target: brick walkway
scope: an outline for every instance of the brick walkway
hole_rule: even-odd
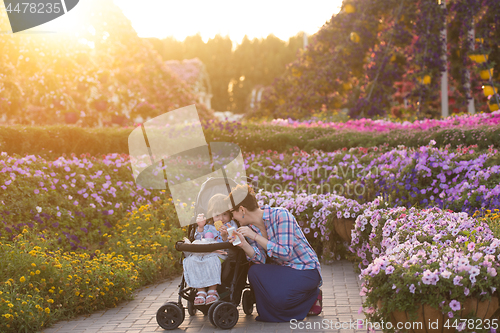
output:
[[[346,328],[348,322],[364,319],[364,315],[357,313],[364,299],[359,295],[360,281],[354,272],[352,263],[345,261],[337,261],[332,264],[322,266],[323,284],[323,312],[320,316],[307,318],[296,327],[289,323],[264,323],[255,321],[256,311],[250,316],[245,315],[240,304],[239,311],[240,315],[238,323],[232,330],[226,332],[242,333],[247,332],[297,332],[304,331],[325,332],[340,331],[334,327],[338,321],[337,328],[343,322]],[[95,313],[86,317],[79,317],[73,320],[60,322],[48,329],[41,331],[45,333],[89,333],[93,332],[112,333],[129,333],[168,332],[159,327],[155,319],[156,311],[167,301],[177,301],[178,286],[181,277],[156,285],[152,285],[137,292],[134,300],[120,305],[115,308]],[[208,317],[199,312],[191,318],[186,309],[186,316],[184,322],[175,330],[170,332],[204,332],[225,331],[214,327],[210,323]],[[346,329],[339,330],[343,332],[366,332],[366,329]],[[185,308],[187,303],[183,301]]]

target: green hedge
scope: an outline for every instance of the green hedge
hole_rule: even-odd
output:
[[[402,145],[409,147],[416,147],[427,145],[431,140],[435,140],[437,148],[449,144],[453,147],[461,145],[467,146],[477,144],[480,149],[485,149],[492,145],[500,147],[500,125],[473,128],[435,129],[424,131],[413,130],[407,131],[400,130],[388,132],[363,132],[341,131],[325,128],[295,128],[255,124],[219,123],[204,123],[206,142],[217,141],[226,141],[238,144],[244,152],[259,152],[263,150],[270,150],[284,152],[295,146],[309,152],[315,149],[326,151],[334,151],[342,148],[379,146],[386,143],[391,147]],[[79,155],[85,153],[89,153],[94,156],[111,153],[128,154],[128,136],[133,128],[84,128],[60,125],[56,126],[35,127],[31,126],[0,126],[0,151],[4,151],[10,154],[28,154],[47,155],[51,151],[54,156],[73,153]]]

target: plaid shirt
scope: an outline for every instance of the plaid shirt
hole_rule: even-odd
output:
[[[255,241],[246,239],[253,248],[255,252],[254,257],[248,259],[256,263],[264,264],[266,261],[266,256],[271,258],[280,265],[289,266],[298,270],[317,269],[321,277],[321,269],[317,255],[305,237],[295,218],[287,209],[279,207],[270,207],[266,204],[263,209],[263,220],[266,227],[268,237],[267,249],[265,250]],[[261,230],[250,224],[252,230],[262,236]]]

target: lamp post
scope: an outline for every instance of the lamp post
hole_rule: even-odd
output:
[[[448,90],[448,80],[447,47],[447,36],[446,21],[446,17],[442,31],[441,29],[442,49],[442,58],[444,66],[441,76],[441,113],[443,119],[449,116]],[[446,0],[438,0],[438,4],[440,5],[442,10],[445,11],[446,9]]]
[[[468,67],[465,72],[465,77],[466,81],[465,85],[466,95],[468,106],[468,113],[471,114],[476,114],[475,109],[474,98],[472,94],[471,75],[470,70]],[[475,41],[474,21],[472,18],[470,23],[471,25],[468,31],[467,40],[467,48],[471,50],[474,50],[474,39]]]

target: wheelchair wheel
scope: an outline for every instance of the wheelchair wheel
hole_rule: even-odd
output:
[[[239,317],[238,309],[233,303],[227,302],[223,302],[217,305],[213,312],[213,320],[217,327],[224,329],[230,329],[234,327],[238,321]]]
[[[158,325],[164,329],[168,330],[172,330],[177,328],[183,321],[185,317],[185,313],[183,307],[177,303],[173,302],[168,302],[158,309],[156,316],[157,321]]]
[[[252,291],[248,290],[246,290],[243,292],[242,301],[242,306],[243,310],[246,315],[251,315],[253,311],[254,307],[254,302],[253,298]]]
[[[216,323],[214,321],[213,317],[213,313],[215,309],[222,301],[219,300],[210,305],[208,312],[208,315],[210,323],[214,326],[217,327]]]
[[[191,317],[192,316],[196,315],[197,310],[194,305],[194,301],[188,301],[188,307],[187,305],[188,313]]]

